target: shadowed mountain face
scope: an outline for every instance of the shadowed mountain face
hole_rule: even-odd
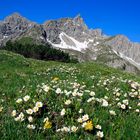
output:
[[[113,36],[113,37],[103,34],[101,29],[88,29],[81,16],[79,15],[74,18],[64,18],[56,20],[52,20],[48,21],[41,25],[30,21],[19,14],[15,13],[5,18],[3,21],[0,21],[0,44],[1,48],[8,40],[15,40],[20,39],[23,37],[31,37],[37,43],[45,43],[49,42],[53,47],[57,48],[69,53],[73,57],[78,58],[80,62],[87,61],[96,61],[107,64],[109,66],[122,69],[130,72],[139,73],[140,67],[140,44],[131,42],[126,36],[120,35]]]

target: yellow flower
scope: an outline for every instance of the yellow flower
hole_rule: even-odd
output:
[[[89,130],[89,131],[93,130],[93,125],[92,121],[87,121],[84,127],[86,129],[84,130]]]
[[[58,81],[60,79],[58,77],[54,77],[53,81]]]
[[[44,125],[44,129],[50,129],[52,127],[52,123],[48,120],[47,120]]]

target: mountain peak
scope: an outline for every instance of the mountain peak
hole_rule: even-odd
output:
[[[28,20],[19,14],[19,13],[16,12],[8,16],[3,20],[6,22],[14,22],[18,20]]]
[[[130,42],[130,41],[127,36],[120,34],[118,35],[117,35],[114,37],[118,40],[120,40]]]
[[[73,18],[78,18],[76,19],[81,18],[83,17],[79,14],[78,14]]]
[[[12,16],[21,17],[21,14],[17,12],[15,12],[10,15]]]
[[[77,15],[77,16],[73,18],[73,23],[76,25],[81,26],[84,30],[88,29],[88,28],[80,14]]]
[[[5,19],[13,17],[16,18],[18,18],[23,17],[17,12],[15,12],[13,13],[5,18]]]
[[[76,22],[84,22],[83,19],[80,14],[79,14],[72,19]]]

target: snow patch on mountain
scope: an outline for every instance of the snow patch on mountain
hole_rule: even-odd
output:
[[[127,61],[135,66],[140,70],[140,63],[138,63],[131,58],[126,56],[123,54],[114,50],[113,51],[114,53],[123,59]]]
[[[39,37],[41,38],[39,39],[44,40],[44,37],[42,36]]]
[[[77,40],[72,37],[69,36],[65,33],[63,32],[59,34],[59,39],[60,37],[61,43],[59,44],[55,44],[48,40],[47,41],[52,45],[55,47],[63,49],[69,49],[77,51],[81,51],[79,52],[86,50],[88,47],[88,43],[92,42],[95,40],[90,40],[82,42],[77,41]]]
[[[99,42],[95,42],[94,45],[95,46],[99,45]]]
[[[4,39],[8,38],[8,36],[6,35],[4,35],[3,38]]]

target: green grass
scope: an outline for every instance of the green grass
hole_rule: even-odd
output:
[[[66,63],[40,61],[31,59],[27,59],[20,55],[5,51],[0,51],[0,107],[4,107],[0,113],[0,139],[5,140],[55,140],[91,140],[100,139],[96,134],[98,131],[102,131],[104,135],[102,139],[109,140],[140,140],[140,115],[138,103],[140,102],[140,77],[130,74],[95,63],[66,64]],[[89,120],[92,121],[93,126],[91,131],[85,129],[82,124],[77,121],[78,118],[82,118],[86,113],[89,117]],[[30,108],[32,109],[39,100],[44,106],[39,108],[39,111],[30,115],[25,111]],[[63,126],[72,128],[70,127],[74,126],[79,128],[76,132],[64,132]],[[51,128],[45,129],[43,128],[45,123],[43,121],[47,116],[52,124]],[[23,101],[22,103],[16,103],[17,99],[25,97],[27,95],[31,96],[27,102]],[[23,122],[14,120],[22,111],[24,115],[24,119]],[[34,130],[26,128],[28,124],[33,124],[36,128]],[[118,103],[125,104],[126,109],[123,109],[117,105]],[[29,123],[28,119],[29,115],[33,117],[33,122]],[[18,111],[15,117],[11,116],[13,110]],[[65,106],[65,100],[70,100],[71,104]],[[65,116],[61,116],[62,109],[66,110]],[[110,110],[116,111],[114,116],[109,113]],[[95,125],[101,125],[101,130],[97,129]],[[44,87],[49,87],[49,91],[45,91]],[[79,113],[79,109],[83,109],[83,113]],[[124,100],[128,100],[129,103],[123,103]],[[89,95],[94,92],[96,92],[94,96]],[[101,105],[108,103],[106,107]],[[61,129],[60,133],[55,131]],[[59,89],[61,93],[56,93]],[[84,121],[87,123],[88,120]]]

